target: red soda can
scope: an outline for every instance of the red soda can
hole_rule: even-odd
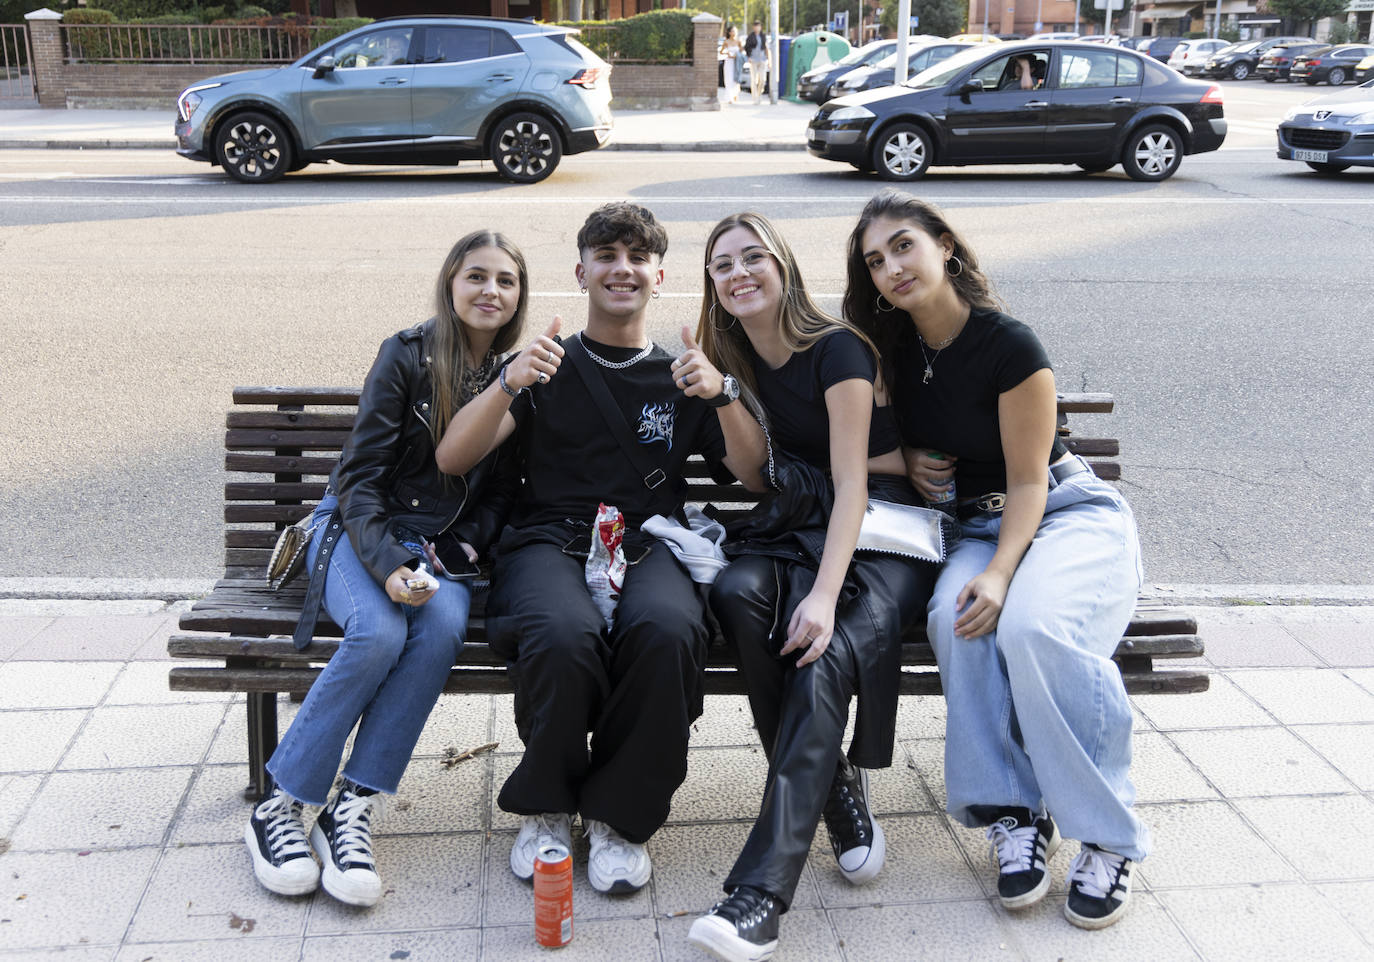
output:
[[[535,858],[533,879],[535,930],[536,940],[539,945],[547,947],[560,947],[569,943],[573,936],[573,913],[572,902],[573,892],[572,859],[568,847],[558,844],[541,847]]]

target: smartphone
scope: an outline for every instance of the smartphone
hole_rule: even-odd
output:
[[[591,534],[576,535],[565,544],[561,550],[565,554],[585,560],[591,551]],[[636,545],[622,544],[622,549],[627,565],[632,566],[636,565],[646,557],[651,549],[651,545]]]
[[[444,569],[440,574],[451,580],[461,580],[475,578],[480,575],[480,568],[476,563],[467,559],[465,554],[454,560],[452,564],[445,564]]]

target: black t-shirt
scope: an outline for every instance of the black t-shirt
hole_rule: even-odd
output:
[[[913,325],[905,326],[892,351],[894,405],[904,445],[941,451],[958,456],[955,479],[957,497],[962,500],[1006,489],[1006,465],[1002,446],[998,408],[999,395],[1015,387],[1038,370],[1051,368],[1049,357],[1035,334],[1024,324],[992,308],[975,308],[956,340],[937,354],[927,347],[924,356]],[[1047,456],[1047,465],[1068,452],[1057,436]],[[927,356],[931,357],[932,377],[929,383],[921,383]]]
[[[652,514],[669,515],[681,507],[688,491],[681,472],[689,454],[703,454],[717,480],[734,480],[721,463],[726,451],[716,412],[701,399],[685,397],[674,383],[670,367],[673,356],[656,345],[646,358],[618,371],[597,366],[638,444],[645,446],[649,461],[661,466],[668,478],[654,489],[648,488],[617,442],[573,362],[566,358],[549,383],[534,386],[512,402],[510,410],[516,421],[516,437],[525,477],[509,523],[517,528],[567,520],[592,523],[600,502],[618,508],[629,526],[637,528]],[[585,345],[598,356],[613,363],[631,359],[638,350],[607,346],[585,338]]]
[[[828,388],[847,379],[862,379],[872,384],[876,375],[873,355],[863,341],[848,330],[837,330],[821,337],[808,350],[796,352],[779,368],[774,370],[755,354],[753,361],[754,374],[761,402],[768,413],[773,442],[789,453],[819,467],[828,469],[830,461],[830,438],[828,412],[823,395]],[[896,449],[900,443],[891,408],[874,405],[872,415],[869,442],[869,457]]]

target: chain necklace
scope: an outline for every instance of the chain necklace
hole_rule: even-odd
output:
[[[489,382],[495,366],[495,354],[490,350],[476,368],[464,368],[460,378],[460,391],[463,397],[470,398],[480,394]]]
[[[588,346],[581,332],[579,332],[578,337],[579,341],[587,355],[596,363],[608,369],[617,370],[628,368],[647,357],[651,352],[654,346],[651,340],[640,352],[624,361],[616,362],[609,361],[593,352]]]
[[[952,344],[962,330],[962,324],[953,334],[937,343],[928,346],[936,352],[933,356],[927,355],[926,350],[927,344],[922,335],[917,331],[918,341],[925,364],[922,380],[922,384],[928,384],[934,376],[933,367],[933,362],[945,348]]]

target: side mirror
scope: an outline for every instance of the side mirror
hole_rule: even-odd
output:
[[[981,93],[984,89],[982,81],[977,79],[970,79],[960,86],[956,91],[958,95],[962,97],[965,102],[968,102],[969,94],[977,92]]]
[[[313,74],[314,79],[319,79],[334,70],[336,63],[335,58],[331,55],[324,55],[316,62]]]

